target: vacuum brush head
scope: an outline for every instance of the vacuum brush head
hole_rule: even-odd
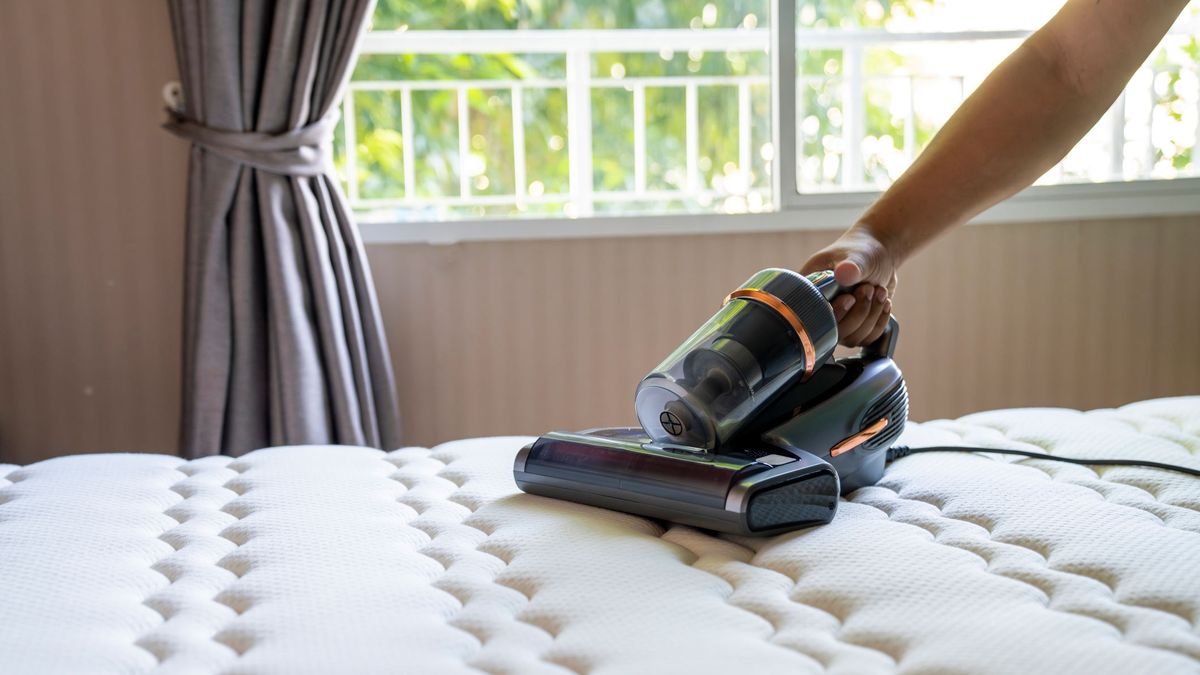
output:
[[[828,463],[808,453],[784,453],[761,448],[723,446],[719,453],[690,453],[673,451],[656,446],[639,428],[612,428],[573,433],[552,432],[519,451],[513,475],[519,487],[526,492],[569,500],[718,531],[750,535],[767,535],[828,522],[835,514],[839,489],[838,475]]]

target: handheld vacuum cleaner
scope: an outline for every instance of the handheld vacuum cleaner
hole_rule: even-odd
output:
[[[883,473],[888,447],[900,435],[908,415],[908,398],[902,374],[893,359],[899,328],[893,317],[881,337],[851,358],[834,359],[833,353],[839,337],[830,300],[843,291],[829,270],[805,276],[782,268],[759,271],[726,298],[723,307],[639,383],[634,404],[642,428],[601,428],[576,433],[550,432],[522,449],[515,459],[515,481],[524,491],[729,533],[767,535],[829,522],[835,514],[839,495],[876,482]]]
[[[878,481],[888,461],[919,452],[985,452],[1093,466],[1140,466],[1200,476],[1200,468],[1135,459],[1067,457],[1018,449],[946,446],[912,448],[894,444],[907,420],[908,398],[904,380],[893,359],[899,327],[892,317],[882,335],[853,358],[833,358],[838,335],[830,300],[843,291],[829,271],[804,276],[784,269],[765,269],[727,296],[724,306],[639,383],[634,404],[642,428],[603,428],[574,433],[551,432],[519,451],[514,468],[515,481],[523,491],[724,532],[747,535],[770,535],[829,522],[835,514],[839,496]]]

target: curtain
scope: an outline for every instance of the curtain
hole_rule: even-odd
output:
[[[329,164],[329,148],[339,100],[356,58],[356,45],[373,9],[374,0],[246,0],[242,2],[171,0],[171,17],[184,101],[165,128],[192,143],[187,204],[181,451],[187,458],[220,453],[235,455],[269,445],[326,443],[398,447],[400,430],[392,369],[367,258],[353,219]]]

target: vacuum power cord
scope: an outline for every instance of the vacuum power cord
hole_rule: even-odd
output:
[[[947,446],[913,447],[898,445],[888,449],[886,459],[888,463],[911,454],[938,452],[990,453],[1012,455],[1083,465],[1102,466],[1133,466],[1153,468],[1184,473],[1200,477],[1200,469],[1177,465],[1150,461],[1126,459],[1109,459],[1066,457],[1015,449],[959,446]]]

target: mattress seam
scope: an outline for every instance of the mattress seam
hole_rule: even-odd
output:
[[[437,577],[429,582],[431,587],[453,598],[460,605],[455,615],[461,612],[466,603],[453,594],[437,586],[449,570],[448,565],[424,550],[434,541],[435,537],[422,529],[412,525],[412,521],[420,518],[429,507],[419,509],[401,499],[414,489],[395,475],[409,463],[398,455],[394,461],[389,452],[380,458],[393,468],[386,478],[403,487],[403,492],[396,498],[395,502],[408,506],[416,515],[404,521],[403,525],[424,535],[428,540],[423,546],[413,546],[413,552],[435,562],[442,570]],[[446,625],[468,636],[479,645],[476,649],[476,654],[481,650],[484,642],[480,637],[454,624],[454,617],[446,618]],[[424,453],[421,459],[430,459],[441,464],[441,469],[429,475],[435,478],[441,477],[448,464],[432,456],[432,449],[420,448]],[[489,671],[471,663],[469,659],[463,659],[464,665],[487,675],[496,675]],[[444,498],[448,500],[460,487],[455,482],[456,488]],[[411,451],[416,448],[404,448]]]
[[[490,533],[467,521],[478,510],[479,506],[474,507],[452,498],[462,491],[464,484],[445,476],[446,472],[452,465],[454,460],[447,462],[433,455],[437,452],[433,449],[423,449],[427,451],[423,457],[442,464],[442,468],[432,474],[431,477],[444,479],[455,485],[455,489],[443,498],[447,501],[457,504],[469,512],[455,524],[475,530],[483,535],[484,539],[474,546],[473,550],[500,560],[506,570],[512,561],[480,548],[492,537]],[[479,643],[475,656],[462,662],[465,666],[490,675],[495,675],[492,671],[473,662],[482,653],[484,648],[490,640],[484,639],[454,623],[472,598],[473,594],[465,601],[439,587],[439,582],[444,578],[450,567],[425,552],[423,548],[413,550],[418,554],[430,558],[442,566],[443,572],[429,585],[454,598],[460,605],[454,616],[447,619],[447,625],[469,636]],[[555,634],[545,628],[520,617],[519,611],[513,614],[513,620],[528,625],[550,637],[552,643],[556,638]],[[562,668],[578,675],[585,674],[569,666],[549,660],[545,654],[545,650],[539,650],[536,657],[539,661]],[[492,577],[492,583],[508,588],[525,598],[526,607],[533,599],[520,590],[501,583],[497,580],[502,571]],[[404,487],[406,493],[413,489],[395,477],[395,470],[387,477]],[[426,545],[432,544],[435,537],[412,525],[410,520],[404,524],[421,532],[431,539]],[[405,465],[388,457],[384,459],[398,471]],[[427,509],[416,511],[416,518],[420,518]]]
[[[141,604],[159,616],[161,620],[158,624],[141,634],[134,641],[134,646],[150,654],[154,659],[156,665],[160,665],[166,659],[145,643],[170,620],[167,615],[149,603],[151,599],[171,586],[176,581],[157,569],[159,565],[179,550],[172,544],[163,538],[176,528],[182,525],[181,521],[166,514],[166,511],[189,499],[173,487],[182,480],[186,480],[188,475],[175,466],[170,470],[184,478],[175,481],[165,489],[178,496],[179,500],[167,505],[160,514],[170,519],[174,524],[163,529],[155,538],[168,546],[170,550],[159,557],[150,564],[150,569],[162,576],[167,581],[165,585],[148,593],[142,600]]]
[[[234,518],[233,522],[221,528],[214,536],[232,543],[235,548],[224,553],[213,564],[229,572],[235,578],[211,596],[209,600],[233,611],[235,618],[243,613],[219,598],[228,588],[229,584],[234,583],[243,576],[220,563],[240,548],[246,541],[239,542],[225,535],[225,531],[245,518],[249,513],[235,514],[226,509],[243,494],[230,485],[242,476],[244,469],[231,459],[219,468],[231,471],[235,474],[222,482],[218,488],[229,492],[231,496],[222,503],[211,507],[211,511],[224,513]],[[161,571],[154,569],[167,578],[169,583],[150,594],[143,600],[143,604],[149,607],[163,617],[163,622],[143,633],[134,644],[155,656],[156,665],[161,665],[173,655],[169,650],[163,655],[159,655],[149,648],[145,643],[153,639],[156,633],[169,623],[172,619],[148,604],[152,599],[170,588],[180,577],[171,578]],[[206,639],[227,649],[238,659],[246,650],[238,650],[219,637],[232,619],[224,622],[211,634]],[[170,485],[167,489],[181,496],[181,500],[170,505],[164,511],[174,508],[194,497],[185,495],[175,487],[183,480]],[[195,475],[182,470],[190,467],[191,462],[184,462],[173,470],[183,475],[185,480]],[[151,565],[155,568],[187,545],[169,552]],[[159,535],[160,539],[188,521],[177,521],[176,525],[169,528]]]

